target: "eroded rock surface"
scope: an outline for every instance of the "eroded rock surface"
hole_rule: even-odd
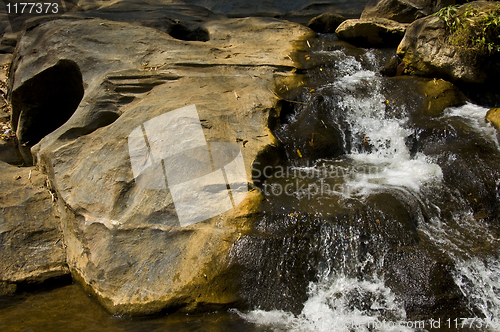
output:
[[[54,204],[54,198],[46,184],[46,177],[32,167],[28,168],[19,168],[0,161],[0,185],[2,189],[0,195],[0,295],[14,292],[18,283],[40,283],[48,279],[69,274],[69,270],[66,264],[66,258],[60,225],[60,219]]]
[[[164,31],[138,26],[136,22],[129,23],[99,19],[85,19],[68,17],[46,22],[33,22],[33,27],[20,38],[13,66],[11,89],[13,95],[34,78],[63,61],[74,63],[80,70],[85,91],[82,101],[66,123],[41,140],[32,150],[39,166],[48,176],[58,199],[69,266],[74,276],[94,292],[107,309],[114,313],[142,314],[183,307],[192,310],[204,305],[224,306],[237,301],[237,267],[230,264],[227,259],[229,249],[242,232],[246,231],[257,213],[261,196],[252,189],[243,202],[234,209],[208,220],[184,227],[180,227],[171,193],[167,190],[145,189],[137,185],[132,172],[128,146],[128,135],[137,127],[161,114],[195,104],[207,142],[228,142],[238,144],[242,152],[247,178],[251,184],[252,164],[262,152],[276,143],[268,128],[268,122],[278,99],[273,92],[275,84],[286,82],[293,87],[295,65],[290,56],[295,42],[309,35],[311,30],[298,24],[263,18],[227,19],[211,19],[198,24],[200,29],[207,32],[208,40],[181,40]]]
[[[495,69],[496,62],[493,58],[481,59],[476,57],[471,53],[464,52],[446,42],[446,36],[445,23],[436,16],[430,16],[417,20],[407,27],[406,33],[398,48],[397,52],[403,59],[407,73],[415,75],[441,77],[455,82],[458,81],[470,83],[484,83],[499,68]],[[472,6],[477,9],[485,8],[496,5],[489,2],[477,1],[472,3],[461,6],[459,10],[463,10],[468,6]]]

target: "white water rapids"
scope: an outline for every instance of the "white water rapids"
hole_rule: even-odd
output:
[[[443,179],[442,170],[433,159],[421,153],[411,154],[406,142],[411,132],[405,125],[408,120],[408,110],[399,108],[397,118],[386,114],[386,104],[392,103],[382,94],[382,78],[377,72],[367,69],[353,56],[348,56],[339,51],[331,51],[336,60],[333,69],[340,77],[316,90],[324,90],[341,97],[338,105],[344,112],[345,119],[349,123],[353,138],[367,137],[372,147],[370,152],[354,148],[346,157],[356,165],[374,166],[379,171],[371,173],[360,172],[345,178],[343,190],[338,193],[344,198],[355,198],[362,199],[375,191],[400,190],[420,199],[420,191],[423,186],[439,185]],[[383,276],[380,272],[358,278],[349,277],[343,270],[333,271],[328,269],[319,273],[317,282],[311,282],[308,289],[308,298],[299,314],[278,310],[266,311],[258,309],[247,312],[234,311],[246,320],[272,331],[330,331],[334,332],[389,331],[429,331],[436,330],[438,318],[441,328],[461,327],[464,321],[454,321],[455,317],[431,317],[421,320],[408,320],[403,306],[386,284]],[[472,257],[461,248],[474,244],[462,243],[460,231],[469,232],[473,227],[487,241],[497,241],[484,226],[476,221],[468,211],[456,213],[453,229],[435,217],[430,223],[420,223],[417,229],[454,261],[456,272],[453,278],[462,292],[485,318],[464,322],[481,331],[500,331],[500,277],[500,264],[494,256],[480,258]],[[468,103],[464,106],[446,109],[442,118],[459,117],[478,133],[498,146],[495,130],[483,120],[488,109]],[[352,262],[359,266],[369,263],[381,267],[383,262],[377,262],[370,256],[362,258],[345,255],[342,259]],[[346,248],[359,246],[359,236],[352,228]],[[360,88],[370,91],[361,98],[353,93]],[[370,61],[375,62],[374,54],[368,52],[363,56]],[[320,163],[312,167],[302,168],[303,171],[313,171]],[[324,237],[324,245],[328,246],[329,237]]]

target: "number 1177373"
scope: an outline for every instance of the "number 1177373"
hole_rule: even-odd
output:
[[[59,3],[36,3],[32,2],[28,3],[19,3],[6,3],[7,14],[25,14],[29,13],[34,14],[55,14],[59,12]]]

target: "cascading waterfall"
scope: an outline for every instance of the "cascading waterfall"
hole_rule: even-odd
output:
[[[387,96],[387,80],[375,71],[379,67],[380,55],[372,51],[350,53],[340,46],[333,49],[316,51],[316,55],[328,60],[328,64],[310,72],[330,77],[328,81],[318,85],[302,94],[293,110],[277,128],[275,134],[285,147],[289,161],[285,166],[292,170],[293,177],[271,176],[260,185],[268,199],[289,203],[290,210],[286,210],[283,223],[287,223],[295,213],[306,212],[316,218],[314,240],[309,242],[307,250],[315,253],[315,276],[307,288],[307,298],[298,313],[279,309],[259,308],[246,312],[236,311],[242,318],[274,331],[417,331],[436,328],[437,319],[441,328],[462,326],[464,318],[477,318],[471,329],[499,331],[497,319],[500,315],[500,265],[497,259],[499,232],[490,216],[497,208],[494,203],[482,205],[483,216],[479,207],[481,194],[494,196],[491,201],[498,201],[499,177],[486,162],[478,172],[454,174],[459,168],[453,164],[467,159],[470,152],[481,163],[483,158],[466,147],[471,145],[487,154],[492,152],[493,166],[500,155],[495,130],[483,120],[487,109],[470,103],[460,107],[450,108],[424,125],[416,120],[412,102],[396,102],[407,97],[403,95]],[[319,97],[324,111],[318,122],[322,130],[335,128],[342,153],[305,162],[301,155],[305,153],[289,133]],[[419,278],[428,280],[429,284],[447,284],[442,289],[456,288],[448,303],[459,297],[467,307],[452,317],[455,308],[443,309],[433,315],[426,310],[444,296],[440,293],[433,298],[428,286],[422,286],[423,291],[406,288],[404,273],[418,275],[407,283],[419,284]],[[470,177],[459,180],[474,182],[473,175],[489,173],[484,185],[491,191],[487,194],[480,190],[465,194],[469,189],[455,184],[458,176],[465,174]],[[293,191],[275,190],[296,183]],[[466,135],[463,148],[459,145],[462,135]],[[308,144],[314,147],[314,132]],[[307,184],[299,190],[299,179]],[[443,270],[448,277],[437,277]],[[413,267],[411,259],[421,261]]]

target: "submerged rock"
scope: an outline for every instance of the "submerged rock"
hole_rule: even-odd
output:
[[[371,18],[367,19],[352,19],[344,21],[335,31],[339,38],[359,47],[363,47],[384,46],[388,47],[398,45],[405,33],[406,28],[406,24],[383,18]]]
[[[298,24],[270,19],[253,18],[241,19],[208,20],[200,26],[208,32],[209,41],[180,40],[164,32],[133,24],[97,19],[63,18],[40,24],[21,36],[13,66],[12,92],[16,92],[38,75],[64,61],[70,61],[80,70],[85,91],[82,101],[66,123],[45,137],[32,149],[38,165],[48,176],[58,198],[68,262],[72,275],[97,296],[102,304],[112,313],[145,314],[178,309],[193,310],[205,306],[216,308],[226,306],[239,300],[236,294],[238,268],[227,259],[231,246],[252,223],[262,197],[255,191],[250,191],[241,204],[226,212],[201,222],[181,226],[179,212],[174,203],[172,182],[167,190],[165,180],[160,181],[157,189],[147,189],[134,179],[130,149],[130,134],[148,121],[166,113],[190,105],[196,106],[204,138],[209,142],[231,142],[241,150],[246,174],[245,187],[251,180],[251,165],[260,153],[276,143],[267,126],[277,99],[272,91],[277,81],[293,85],[295,65],[288,55],[293,51],[293,42],[310,34],[311,30]],[[226,184],[220,192],[228,193]],[[200,198],[199,204],[207,203]]]
[[[19,168],[0,161],[0,183],[2,190],[0,194],[0,253],[0,294],[12,293],[18,283],[41,283],[51,278],[63,276],[69,274],[69,270],[66,264],[66,258],[61,230],[59,226],[60,218],[54,206],[54,195],[46,185],[46,177],[34,168]]]

